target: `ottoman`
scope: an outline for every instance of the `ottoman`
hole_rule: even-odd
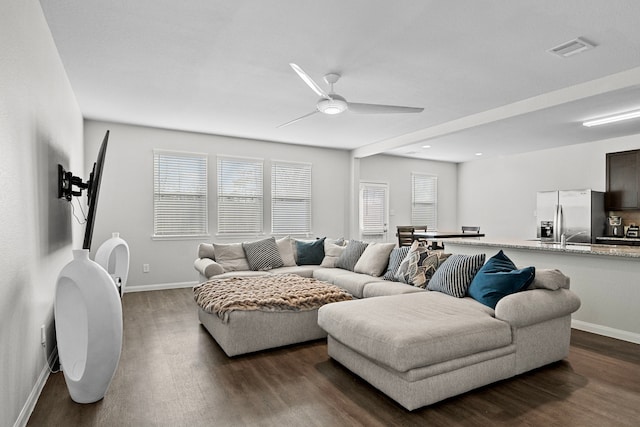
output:
[[[200,321],[228,356],[234,356],[251,352],[324,338],[327,334],[317,323],[318,309],[325,304],[354,299],[351,295],[336,286],[310,278],[289,274],[278,274],[259,277],[245,277],[222,279],[213,279],[194,287],[194,297],[198,306],[198,316]]]

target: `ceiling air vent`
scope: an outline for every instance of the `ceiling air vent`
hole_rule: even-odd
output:
[[[561,57],[568,57],[573,55],[595,47],[596,46],[581,38],[576,38],[553,48],[548,51]]]

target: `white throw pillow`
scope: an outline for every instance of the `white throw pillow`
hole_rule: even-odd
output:
[[[325,256],[320,266],[323,267],[334,268],[337,260],[343,252],[345,250],[345,246],[338,245],[329,241],[325,240],[324,245]]]
[[[276,244],[277,244],[280,255],[283,262],[283,266],[296,266],[296,263],[294,255],[294,243],[293,239],[289,236],[284,237],[276,240]]]

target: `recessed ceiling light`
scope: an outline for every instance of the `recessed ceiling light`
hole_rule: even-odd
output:
[[[431,148],[431,145],[423,145],[422,148],[426,149]]]
[[[475,155],[477,156],[481,156],[484,154],[481,152],[476,152]]]
[[[582,38],[578,37],[578,38],[568,41],[557,46],[549,50],[550,53],[557,55],[564,58],[568,57],[595,47],[595,45],[587,41]]]
[[[631,119],[640,118],[640,110],[634,110],[627,112],[601,118],[597,119],[590,120],[583,122],[583,126],[590,127],[602,125]]]

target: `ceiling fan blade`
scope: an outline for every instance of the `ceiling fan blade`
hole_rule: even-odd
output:
[[[374,104],[358,103],[354,103],[348,102],[348,110],[354,113],[361,114],[382,114],[405,113],[418,113],[422,112],[425,108],[412,107],[398,106],[386,105]]]
[[[303,119],[319,112],[318,110],[315,110],[302,116],[285,123],[278,126],[276,127],[279,128],[285,127]]]
[[[331,100],[332,98],[325,92],[320,87],[307,73],[294,63],[289,64],[292,68],[307,85],[319,96],[323,98]]]

